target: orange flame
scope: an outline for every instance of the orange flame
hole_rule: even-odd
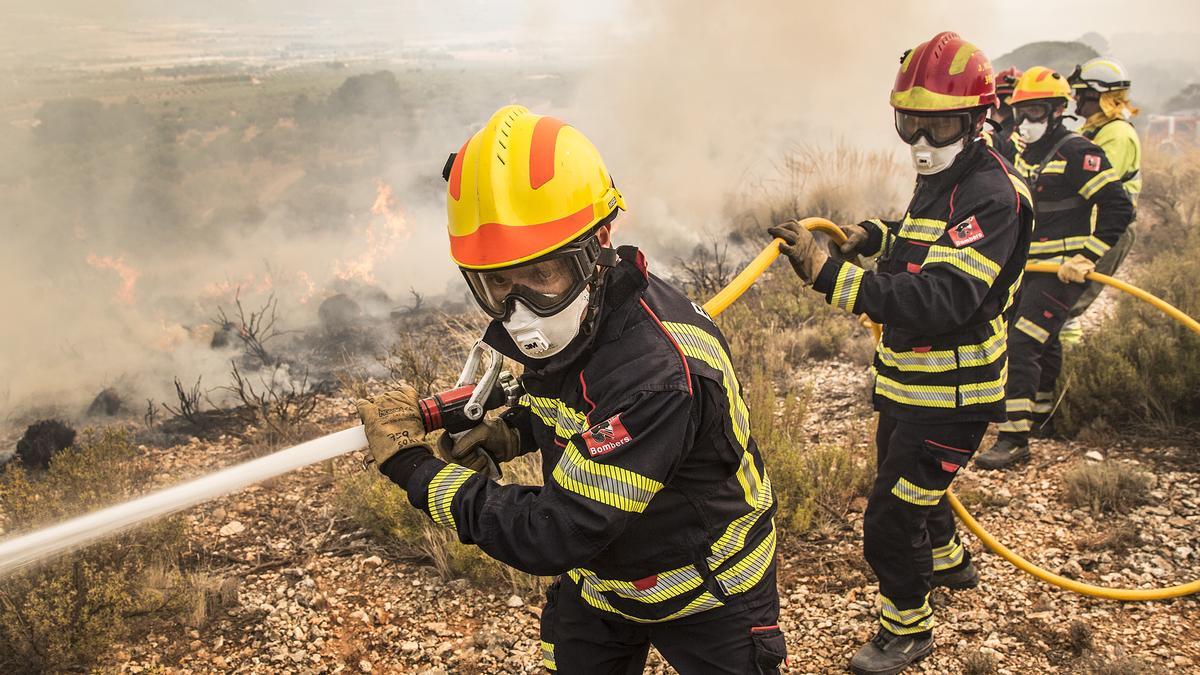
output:
[[[356,280],[368,283],[375,283],[374,271],[377,261],[390,255],[398,243],[408,236],[406,219],[403,211],[399,208],[392,187],[377,178],[377,196],[369,212],[374,216],[365,228],[366,250],[356,258],[345,260],[335,261],[333,265],[333,275],[343,280]]]
[[[99,256],[90,252],[86,259],[87,264],[96,269],[111,270],[117,273],[121,280],[121,285],[117,293],[117,299],[124,304],[131,305],[134,299],[134,289],[140,273],[125,262],[123,256],[112,257],[108,256]]]

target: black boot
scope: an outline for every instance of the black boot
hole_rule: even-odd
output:
[[[980,575],[972,562],[968,561],[955,568],[943,571],[933,571],[931,585],[935,587],[943,587],[953,590],[965,590],[974,588],[979,585]]]
[[[974,461],[977,466],[984,469],[1005,469],[1019,462],[1029,459],[1030,453],[1028,442],[1022,443],[1006,438],[1000,438],[990,448],[976,456]]]
[[[858,675],[894,675],[929,655],[934,649],[932,633],[928,631],[908,636],[896,635],[881,627],[875,636],[856,652],[850,663],[850,670]]]

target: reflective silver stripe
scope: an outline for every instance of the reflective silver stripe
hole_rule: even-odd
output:
[[[946,490],[930,490],[920,487],[901,476],[891,489],[892,494],[907,502],[920,506],[937,506]]]
[[[997,402],[1004,399],[1007,376],[1007,364],[998,379],[975,383],[968,383],[960,385],[959,390],[960,404],[964,406],[991,403]]]
[[[1115,169],[1109,168],[1096,175],[1081,187],[1078,191],[1079,195],[1086,199],[1090,199],[1099,191],[1108,184],[1115,182],[1119,182],[1120,178]]]
[[[683,608],[672,614],[661,618],[651,619],[631,615],[615,608],[597,589],[578,578],[577,572],[573,570],[567,574],[579,584],[581,597],[589,604],[596,608],[616,614],[634,622],[643,623],[658,623],[681,618],[722,606],[724,604],[707,591],[705,591]]]
[[[564,402],[553,398],[534,396],[527,394],[521,398],[521,403],[525,405],[547,425],[554,430],[555,435],[565,440],[587,429],[588,425],[586,416],[583,412],[573,409]]]
[[[451,508],[454,498],[461,487],[471,476],[476,475],[475,471],[456,464],[448,464],[439,471],[430,482],[427,489],[427,507],[432,518],[437,524],[455,528],[456,522]]]
[[[1028,335],[1040,343],[1045,343],[1050,336],[1049,332],[1031,321],[1024,317],[1019,317],[1015,327]]]
[[[1006,352],[1007,326],[1002,317],[998,317],[991,322],[993,333],[984,342],[970,345],[965,345],[958,347],[958,366],[963,367],[976,367],[991,364]]]
[[[922,218],[914,218],[907,214],[901,224],[898,236],[905,239],[926,242],[933,242],[937,240],[945,233],[947,222],[941,220]]]
[[[646,603],[655,603],[667,600],[697,588],[702,582],[702,577],[692,564],[677,569],[658,574],[654,585],[644,589],[638,589],[631,581],[602,579],[592,571],[582,568],[572,569],[572,577],[579,583],[587,583],[599,592],[611,592],[623,598]]]
[[[952,386],[922,385],[907,385],[880,374],[876,378],[875,391],[881,395],[899,402],[917,406],[947,408],[954,408],[956,404],[956,388]]]
[[[943,350],[923,352],[897,352],[885,347],[881,341],[876,350],[881,362],[885,365],[904,372],[923,372],[936,373],[954,370],[956,366],[955,352],[951,350]]]
[[[883,626],[894,634],[903,635],[926,631],[933,627],[933,610],[928,601],[928,593],[924,598],[921,606],[913,609],[901,610],[886,596],[880,593],[880,621]]]
[[[927,255],[923,263],[922,268],[932,265],[943,264],[951,266],[989,285],[994,281],[1001,271],[1001,267],[973,248],[955,248],[935,245],[930,247]]]
[[[846,311],[853,312],[862,279],[865,274],[864,270],[844,261],[838,271],[836,282],[830,297],[830,304]]]
[[[997,430],[1001,432],[1018,433],[1031,431],[1032,427],[1032,420],[1028,419],[1020,419],[1018,420],[1011,420],[1001,423],[997,426]]]
[[[964,548],[956,535],[949,544],[941,547],[934,548],[932,554],[934,571],[940,571],[950,569],[959,565],[964,561]]]
[[[543,666],[550,670],[557,670],[554,649],[554,644],[541,640],[542,660]]]
[[[762,487],[756,493],[757,500],[754,508],[748,513],[732,521],[723,533],[711,547],[711,555],[707,557],[706,562],[710,570],[715,569],[741,551],[745,546],[748,535],[758,521],[770,508],[774,502],[772,484],[769,476],[764,476]]]
[[[1030,399],[1008,399],[1006,402],[1006,412],[1010,413],[1019,412],[1032,412],[1034,407],[1034,402]]]
[[[776,528],[772,526],[767,536],[754,550],[728,569],[718,574],[716,580],[726,595],[734,595],[745,592],[758,584],[762,579],[774,559],[776,550]]]
[[[564,489],[601,503],[627,512],[640,513],[646,509],[654,495],[664,487],[660,482],[624,468],[584,458],[572,441],[564,449],[562,455],[553,472],[553,479]]]
[[[1035,414],[1047,414],[1053,411],[1054,401],[1054,396],[1053,392],[1037,392],[1032,410]]]
[[[1102,256],[1112,247],[1094,236],[1090,236],[1084,243],[1084,248],[1098,256]]]

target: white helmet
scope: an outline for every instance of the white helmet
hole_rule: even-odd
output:
[[[1131,80],[1125,68],[1113,59],[1098,57],[1089,60],[1081,66],[1077,66],[1068,79],[1074,89],[1079,89],[1089,88],[1101,93],[1130,88]]]

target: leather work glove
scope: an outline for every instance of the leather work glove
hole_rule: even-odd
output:
[[[859,254],[859,247],[866,243],[869,235],[867,230],[863,223],[858,224],[838,226],[847,237],[847,241],[838,247],[839,251],[846,256],[850,256]]]
[[[1095,270],[1095,263],[1082,255],[1078,254],[1060,264],[1057,274],[1058,279],[1064,283],[1086,283],[1086,275]]]
[[[812,233],[795,221],[789,222],[769,228],[768,233],[772,236],[782,239],[784,243],[779,245],[780,252],[787,256],[796,274],[805,282],[810,285],[814,282],[820,270],[830,256],[816,241]]]
[[[390,459],[405,450],[419,448],[428,453],[428,444],[424,441],[425,431],[418,408],[418,395],[412,387],[402,383],[397,390],[355,401],[355,406],[364,425],[371,455],[377,467],[381,467]]]
[[[521,454],[521,442],[519,432],[502,419],[490,419],[467,431],[456,440],[449,433],[443,434],[438,441],[438,452],[444,460],[455,463],[485,474],[488,467],[488,460],[480,450],[485,451],[499,464],[513,459]]]

